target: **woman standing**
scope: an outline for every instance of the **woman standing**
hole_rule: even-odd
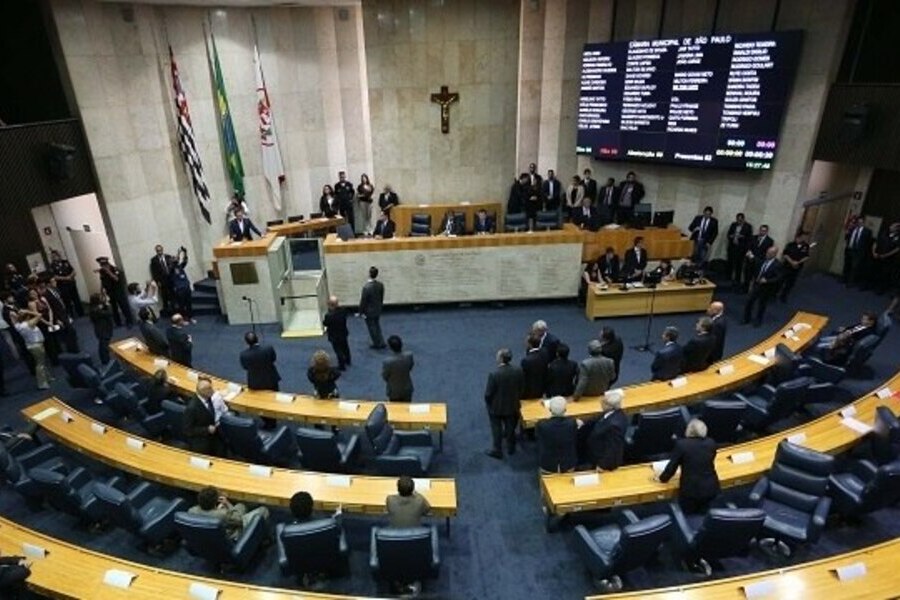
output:
[[[322,193],[319,204],[319,209],[323,217],[329,218],[333,218],[338,215],[340,208],[339,204],[335,196],[331,185],[327,184],[323,186]]]
[[[314,387],[316,392],[316,397],[321,399],[336,398],[340,396],[336,385],[337,380],[340,376],[340,371],[331,364],[329,356],[324,350],[317,350],[313,355],[310,365],[307,372],[307,377]]]
[[[114,324],[112,310],[110,306],[109,301],[105,294],[101,293],[95,293],[90,296],[89,317],[93,326],[95,335],[98,341],[98,354],[101,365],[105,365],[110,361],[109,347],[112,337]]]
[[[676,440],[674,448],[666,467],[660,475],[653,478],[656,482],[667,483],[672,477],[680,466],[681,472],[678,500],[680,506],[685,513],[705,513],[709,505],[720,493],[720,484],[715,468],[716,442],[707,437],[707,425],[699,419],[692,419],[687,426],[684,438]]]
[[[357,218],[357,222],[355,230],[357,234],[366,234],[370,233],[374,187],[371,183],[367,174],[363,173],[360,177],[360,182],[357,188],[358,211],[356,212]]]
[[[197,322],[193,319],[192,308],[192,289],[190,280],[187,275],[185,269],[188,261],[186,249],[182,246],[179,250],[175,263],[171,269],[170,274],[170,284],[177,312],[181,314],[185,319],[192,323]]]

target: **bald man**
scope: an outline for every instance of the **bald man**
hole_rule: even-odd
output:
[[[713,348],[708,357],[710,363],[714,363],[719,361],[723,358],[725,338],[727,331],[727,322],[725,316],[725,307],[723,303],[718,301],[713,301],[709,306],[706,312],[712,324],[712,328],[711,333],[715,340]]]
[[[347,367],[351,365],[351,356],[348,341],[349,334],[347,323],[348,311],[339,305],[339,299],[335,296],[330,296],[328,302],[328,311],[324,317],[323,322],[329,342],[330,342],[338,360],[338,369],[344,371]]]
[[[169,346],[169,355],[172,360],[184,366],[188,367],[192,367],[192,338],[184,329],[185,321],[181,314],[177,313],[171,317],[171,326],[166,330],[166,335]]]
[[[188,401],[183,418],[184,430],[190,451],[208,455],[223,455],[222,440],[218,437],[216,409],[213,402],[214,390],[209,378],[200,378],[197,383],[196,394]]]

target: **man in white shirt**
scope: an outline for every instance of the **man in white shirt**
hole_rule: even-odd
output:
[[[22,308],[18,314],[20,320],[15,322],[15,328],[21,335],[29,352],[35,361],[35,374],[38,389],[43,390],[49,389],[50,373],[47,365],[43,334],[37,325],[41,319],[41,315]]]

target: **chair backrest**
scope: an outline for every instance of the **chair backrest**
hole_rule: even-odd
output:
[[[801,356],[795,353],[783,343],[777,343],[775,350],[775,354],[787,363],[792,365],[792,367],[796,367],[801,360]]]
[[[302,523],[287,524],[279,528],[279,539],[283,547],[289,570],[298,575],[309,573],[323,573],[332,572],[342,562],[340,547],[341,529],[333,518],[326,518]]]
[[[113,522],[121,527],[131,530],[136,530],[141,528],[141,520],[140,516],[126,495],[118,489],[103,483],[96,483],[93,488],[93,492],[99,505],[103,507],[103,513]]]
[[[431,215],[428,213],[414,213],[411,217],[411,224],[416,224],[427,225],[430,229],[431,223]]]
[[[878,406],[876,412],[873,429],[869,436],[872,446],[873,458],[880,464],[890,462],[897,458],[897,449],[900,444],[900,422],[888,406]]]
[[[291,215],[287,217],[287,222],[290,223],[296,223],[302,221],[304,217],[304,215],[300,214],[298,215]]]
[[[857,370],[870,358],[881,339],[877,334],[870,334],[857,342],[854,346],[847,360],[846,369],[851,372]]]
[[[707,425],[708,431],[707,435],[718,443],[730,442],[735,441],[738,429],[746,409],[745,404],[739,400],[713,400],[704,401],[701,411],[701,419]]]
[[[410,235],[415,237],[417,236],[422,237],[431,235],[431,229],[430,225],[422,223],[412,223],[410,230]]]
[[[117,400],[117,404],[124,412],[123,416],[132,417],[138,420],[142,420],[148,416],[141,406],[138,398],[131,388],[122,383],[116,383],[114,389],[116,393]]]
[[[773,464],[767,475],[769,484],[767,496],[771,499],[799,510],[812,513],[819,499],[825,495],[829,479],[834,467],[834,456],[819,452],[782,440],[779,444]]]
[[[661,544],[669,538],[672,523],[670,515],[654,515],[623,527],[618,545],[614,548],[610,558],[613,565],[613,572],[622,573],[644,565],[655,556]]]
[[[815,380],[809,377],[799,377],[779,384],[776,388],[775,396],[768,409],[769,418],[773,420],[785,417],[791,414],[803,404],[806,398],[806,393]]]
[[[77,370],[81,378],[88,387],[99,393],[101,386],[101,381],[98,372],[89,365],[81,363],[77,365]]]
[[[883,339],[889,331],[892,325],[892,318],[890,312],[885,311],[877,318],[875,329],[875,334],[881,339]]]
[[[900,461],[896,461],[880,466],[877,470],[875,475],[866,486],[863,491],[863,500],[864,504],[872,504],[873,507],[892,506],[900,500]]]
[[[527,215],[524,213],[508,213],[505,217],[505,231],[509,232],[524,231],[527,227]]]
[[[302,463],[305,468],[326,472],[339,471],[341,457],[335,434],[330,431],[300,427],[295,432],[297,442],[302,458]]]
[[[216,563],[231,562],[233,543],[226,532],[224,520],[214,516],[194,514],[185,511],[175,513],[175,527],[184,542],[190,553]]]
[[[266,221],[266,226],[269,227],[283,224],[284,223],[284,219],[273,219],[275,220],[270,220]]]
[[[380,574],[385,579],[393,581],[409,581],[425,579],[431,575],[433,571],[434,555],[432,547],[432,528],[428,527],[400,528],[376,528],[374,534]]]
[[[556,211],[540,211],[536,213],[535,224],[536,229],[557,229],[561,227],[560,220],[560,214]]]
[[[753,538],[757,536],[766,518],[766,513],[760,508],[714,508],[709,510],[694,537],[693,542],[694,549],[702,558],[723,558],[745,552]]]
[[[81,516],[81,502],[78,494],[66,481],[66,476],[59,472],[42,468],[34,468],[28,471],[29,477],[33,480],[40,493],[50,505],[59,510],[75,516]]]
[[[379,403],[371,412],[366,421],[365,428],[367,436],[374,449],[376,455],[382,454],[389,446],[394,434],[392,426],[387,422],[387,412],[384,404]]]
[[[257,458],[263,455],[262,441],[256,423],[252,418],[239,416],[231,413],[225,413],[220,419],[219,423],[223,436],[231,448],[238,454],[248,458]]]
[[[16,458],[11,454],[3,444],[0,444],[0,480],[13,484],[17,483],[24,475],[24,471]]]
[[[461,212],[459,213],[455,213],[454,218],[457,230],[462,233],[467,232],[466,222],[467,218],[466,213]]]
[[[69,384],[73,387],[80,388],[87,386],[78,370],[78,365],[83,364],[90,366],[92,365],[91,355],[85,351],[80,353],[63,353],[58,356],[59,362],[66,372]]]
[[[670,451],[674,444],[674,438],[683,436],[687,424],[682,407],[674,407],[656,411],[648,411],[638,414],[632,440],[633,444],[632,452],[636,454],[656,454]]]
[[[165,417],[167,425],[172,436],[178,439],[185,439],[184,424],[184,420],[185,406],[178,402],[171,400],[163,400],[160,405]]]

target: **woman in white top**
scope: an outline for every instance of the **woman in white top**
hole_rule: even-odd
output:
[[[146,283],[143,291],[138,283],[134,282],[128,285],[128,301],[130,309],[136,322],[140,322],[139,315],[140,309],[146,307],[155,313],[158,302],[158,291],[157,284],[151,280]]]

